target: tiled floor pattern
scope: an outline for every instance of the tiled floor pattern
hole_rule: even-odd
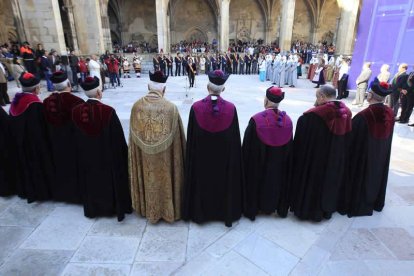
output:
[[[82,207],[60,203],[46,202],[29,204],[16,197],[0,199],[0,275],[203,275],[391,275],[414,275],[414,129],[396,124],[386,204],[383,213],[375,213],[372,217],[348,218],[335,214],[331,220],[318,223],[300,221],[291,216],[286,219],[281,219],[275,216],[260,216],[253,222],[243,218],[230,229],[219,223],[210,223],[203,225],[180,222],[171,225],[163,222],[153,225],[134,214],[127,216],[123,222],[117,222],[115,218],[88,219],[84,217]],[[264,92],[269,83],[260,83],[255,76],[230,76],[224,96],[236,104],[242,134],[251,115],[261,110]],[[130,110],[135,100],[145,94],[148,78],[123,80],[124,87],[104,92],[104,102],[116,107],[127,136]],[[191,98],[199,99],[206,95],[205,88],[208,79],[204,76],[198,78],[196,88],[186,93],[186,78],[169,78],[166,97],[178,105],[185,126],[187,124]],[[295,120],[314,103],[314,90],[309,82],[300,79],[300,88],[286,90],[286,98],[280,106]],[[12,83],[9,88],[11,96],[18,90]],[[358,112],[357,108],[352,107],[353,112]],[[48,93],[42,93],[43,99]]]

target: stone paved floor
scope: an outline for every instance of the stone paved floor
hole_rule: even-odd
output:
[[[153,225],[136,215],[128,215],[124,222],[118,223],[115,218],[90,219],[84,218],[82,207],[50,202],[29,204],[18,198],[0,198],[0,275],[223,275],[410,275],[414,274],[414,129],[396,124],[386,204],[383,213],[376,213],[371,217],[355,218],[351,219],[335,214],[331,220],[320,223],[300,222],[292,216],[285,219],[269,216],[259,217],[254,223],[243,218],[230,229],[219,223],[209,223],[201,226],[191,223],[178,222],[174,224],[160,223]],[[251,115],[261,110],[265,90],[268,84],[259,83],[257,76],[230,76],[224,96],[237,105],[242,134]],[[106,91],[103,101],[115,107],[120,117],[127,136],[130,110],[134,102],[146,93],[147,77],[123,80],[124,87]],[[295,121],[302,112],[311,107],[314,101],[314,90],[309,82],[300,79],[300,88],[286,90],[286,97],[281,106]],[[186,99],[185,78],[169,78],[166,97],[178,105],[186,126],[191,100]],[[198,99],[205,96],[207,78],[203,76],[197,79],[197,88],[193,89],[188,97]],[[10,95],[18,89],[10,84]]]

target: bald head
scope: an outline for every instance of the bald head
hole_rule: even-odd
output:
[[[318,89],[320,91],[318,92],[322,94],[326,97],[329,98],[335,98],[336,96],[336,90],[333,86],[329,85],[323,85]]]
[[[336,94],[336,90],[333,86],[329,85],[322,85],[316,92],[316,101],[315,106],[321,105],[325,103],[330,101],[335,100]]]

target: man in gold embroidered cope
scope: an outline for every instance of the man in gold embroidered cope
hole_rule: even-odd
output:
[[[130,122],[129,151],[129,165],[130,183],[133,206],[137,213],[148,218],[151,223],[155,223],[162,218],[169,223],[181,219],[181,196],[184,178],[185,137],[182,122],[176,106],[164,98],[167,77],[160,71],[156,71],[153,75],[150,71],[149,93],[137,101],[132,108]]]

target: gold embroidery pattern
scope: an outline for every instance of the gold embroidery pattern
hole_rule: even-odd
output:
[[[181,215],[181,195],[184,178],[185,137],[181,119],[175,106],[164,99],[159,95],[151,93],[137,102],[134,106],[131,114],[129,146],[129,164],[131,191],[133,206],[137,213],[148,218],[151,223],[154,223],[163,218],[166,222],[173,222],[180,219]]]

